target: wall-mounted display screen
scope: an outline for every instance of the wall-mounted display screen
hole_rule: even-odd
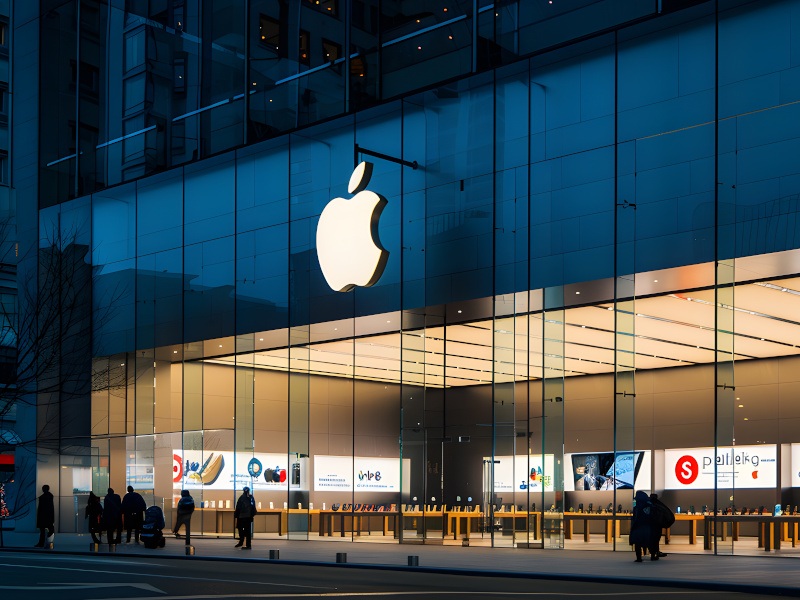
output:
[[[719,488],[746,489],[773,488],[777,487],[777,449],[775,445],[718,447],[715,453],[715,448],[665,449],[665,489],[715,489],[715,482]]]
[[[645,452],[640,451],[632,452],[611,452],[571,454],[571,461],[574,490],[579,491],[625,489],[633,489],[637,484],[637,479],[643,463]],[[644,482],[638,481],[638,487],[644,489]],[[649,476],[646,487],[649,487]]]
[[[401,480],[403,493],[409,494],[410,486],[411,459],[402,459],[402,469],[408,475],[401,479],[401,460],[397,458],[357,457],[334,456],[316,455],[314,459],[314,491],[366,492],[401,492]]]
[[[493,463],[491,457],[484,457],[484,473],[485,481],[489,481],[491,477],[488,473],[488,466],[493,464],[494,481],[494,492],[531,491],[553,491],[554,458],[553,454],[547,454],[543,463],[542,455],[500,456],[493,459]]]
[[[286,489],[307,489],[306,481],[307,458],[299,458],[295,455],[275,454],[257,454],[173,449],[173,485],[175,489],[185,488],[189,489],[198,488],[216,490],[240,490],[246,485],[253,490]]]

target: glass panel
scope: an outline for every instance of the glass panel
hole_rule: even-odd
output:
[[[519,484],[517,476],[517,459],[527,463],[527,456],[515,457],[516,435],[515,431],[516,369],[517,320],[514,315],[516,309],[514,294],[495,297],[492,339],[492,370],[493,388],[491,414],[492,422],[492,451],[490,455],[492,476],[489,480],[490,486],[484,497],[484,511],[486,515],[486,523],[491,533],[493,546],[513,547],[516,519],[505,517],[516,509],[516,494]],[[519,339],[524,341],[524,333]]]
[[[543,531],[544,548],[563,549],[565,536],[564,521],[565,504],[564,499],[565,439],[564,435],[565,419],[565,333],[564,292],[562,287],[544,289],[544,309],[542,313],[543,361],[542,375],[543,379],[542,394],[543,414],[542,437],[542,453],[544,457],[553,456],[552,468],[544,459],[543,472],[544,478],[550,477],[553,483],[551,492],[546,486],[542,491]]]

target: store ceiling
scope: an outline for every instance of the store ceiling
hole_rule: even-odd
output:
[[[321,327],[307,337],[312,343],[209,359],[209,363],[246,365],[269,370],[307,372],[312,374],[435,387],[491,384],[494,371],[496,384],[559,375],[563,366],[567,376],[614,372],[615,316],[611,303],[571,308],[543,317],[541,312],[495,320],[482,320],[461,324],[440,325],[402,332],[364,334],[373,329],[357,319]],[[633,328],[634,335],[618,333],[619,362],[641,369],[676,367],[715,361],[715,320],[714,293],[711,289],[687,293],[656,295],[620,305],[617,316],[620,332]],[[742,284],[735,287],[735,300],[720,297],[720,348],[732,350],[737,360],[797,354],[800,337],[800,277],[761,283]],[[398,314],[369,317],[386,329],[397,327]],[[348,339],[332,339],[345,335]]]

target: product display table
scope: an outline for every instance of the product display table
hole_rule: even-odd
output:
[[[345,511],[319,510],[319,536],[333,536],[334,530],[334,522],[338,519],[340,536],[345,537],[346,532],[350,531],[357,535],[362,535],[364,521],[367,525],[367,531],[371,534],[370,519],[381,518],[382,522],[383,535],[388,536],[390,531],[394,531],[396,536],[398,516],[401,514],[397,511]],[[390,520],[393,525],[390,529]],[[346,527],[349,521],[350,527]]]
[[[469,538],[473,519],[482,519],[484,514],[477,509],[472,511],[447,511],[446,516],[444,520],[446,529],[443,535],[449,535],[449,531],[453,533],[453,538],[458,539],[461,534],[461,523],[463,519],[466,523],[465,534],[467,541]]]
[[[798,536],[798,525],[800,521],[800,515],[783,515],[779,516],[763,515],[705,515],[704,520],[704,549],[708,550],[712,549],[712,539],[715,535],[725,542],[727,538],[727,524],[730,523],[732,541],[738,541],[741,523],[757,523],[758,547],[768,551],[780,549],[781,541],[791,541],[792,547],[796,547]]]
[[[600,521],[604,522],[605,528],[605,542],[611,543],[615,537],[621,536],[621,522],[624,520],[631,520],[631,514],[595,513],[564,512],[564,535],[565,539],[572,539],[573,535],[573,525],[576,520],[582,520],[584,527],[583,537],[585,542],[590,541],[590,521]]]
[[[701,514],[680,514],[675,514],[676,523],[679,522],[689,522],[689,544],[696,544],[697,540],[697,523],[703,520],[704,516]],[[671,534],[671,528],[666,528],[664,531],[664,539],[666,544],[670,544]]]
[[[204,507],[194,510],[202,514],[214,515],[215,523],[215,532],[219,534],[225,533],[224,522],[224,518],[226,514],[233,516],[234,508],[216,508]],[[282,535],[286,530],[286,511],[282,509],[259,509],[256,515],[254,521],[263,517],[265,520],[270,517],[277,517],[277,523],[278,535]],[[235,534],[235,527],[230,531]]]

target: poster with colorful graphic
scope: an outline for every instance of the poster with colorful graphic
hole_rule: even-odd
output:
[[[259,454],[173,449],[173,485],[175,489],[185,489],[239,490],[246,486],[254,490],[264,490],[307,489],[306,478],[307,458],[283,454]]]
[[[543,463],[541,455],[503,456],[495,457],[493,463],[491,457],[484,457],[484,464],[487,469],[492,463],[494,467],[494,493],[520,491],[554,491],[553,478],[555,462],[553,454],[547,454]],[[485,479],[489,481],[490,476]]]

